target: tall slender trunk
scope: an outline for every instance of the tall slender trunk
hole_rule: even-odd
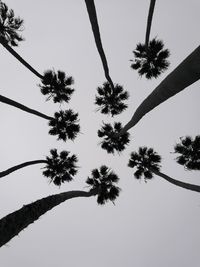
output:
[[[14,237],[19,234],[19,232],[26,228],[27,226],[35,221],[42,215],[56,206],[65,201],[72,198],[81,197],[87,197],[94,196],[99,192],[92,190],[94,191],[89,192],[81,191],[71,191],[58,194],[46,197],[24,206],[20,209],[4,217],[0,220],[0,247],[7,243],[9,241]]]
[[[137,124],[141,119],[141,118],[160,104],[176,94],[180,92],[195,82],[200,79],[200,45],[181,63],[157,86],[154,90],[139,106],[136,110],[131,119],[124,127],[120,133],[120,135],[124,133]]]
[[[45,160],[33,160],[35,161],[31,161],[25,162],[23,163],[12,167],[4,171],[0,172],[0,178],[4,177],[4,176],[8,175],[13,172],[20,169],[25,167],[28,166],[36,164],[47,163],[47,161]]]
[[[31,114],[33,114],[37,116],[41,117],[47,120],[51,120],[53,118],[42,113],[37,111],[38,110],[30,109],[30,108],[19,103],[15,101],[4,96],[0,95],[0,102],[10,105],[22,110]]]
[[[175,185],[186,189],[189,190],[197,192],[200,192],[200,186],[198,185],[191,184],[176,180],[170,177],[165,174],[162,173],[158,171],[155,171],[151,169],[151,170],[154,174],[159,176],[163,178],[169,182]]]
[[[148,48],[149,40],[151,28],[153,15],[154,11],[155,4],[156,0],[150,0],[150,4],[149,9],[147,23],[146,31],[145,44],[147,50]]]
[[[111,87],[113,91],[115,90],[113,82],[109,74],[109,70],[107,61],[103,48],[101,40],[101,38],[98,23],[94,0],[85,0],[86,5],[90,21],[92,28],[95,41],[97,49],[101,58],[104,70],[105,76]]]
[[[14,50],[2,39],[0,37],[0,42],[4,47],[5,48],[18,60],[27,68],[38,77],[41,79],[43,79],[43,75],[42,75],[39,73],[30,65]]]

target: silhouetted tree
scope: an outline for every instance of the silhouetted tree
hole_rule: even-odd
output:
[[[115,151],[119,152],[123,151],[130,141],[129,137],[129,133],[125,132],[125,133],[119,136],[118,135],[120,132],[122,128],[122,126],[120,122],[114,122],[114,123],[113,127],[112,125],[108,123],[104,123],[100,130],[98,130],[98,136],[104,139],[100,142],[102,149],[104,149],[109,153],[113,153],[113,155]]]
[[[61,140],[65,141],[68,139],[74,140],[79,132],[80,131],[80,127],[78,117],[78,113],[75,113],[70,109],[64,111],[62,110],[58,112],[55,112],[54,117],[51,117],[44,114],[35,110],[29,108],[19,103],[4,96],[0,95],[0,102],[2,102],[20,109],[27,112],[38,116],[47,120],[49,120],[49,126],[52,128],[48,131],[50,135],[58,135],[57,140]]]
[[[130,159],[128,163],[128,166],[132,168],[136,168],[136,170],[134,173],[134,177],[137,179],[141,179],[143,175],[146,182],[148,178],[149,179],[152,179],[154,174],[160,177],[177,186],[190,190],[197,192],[200,192],[200,186],[183,182],[178,180],[176,180],[160,172],[161,164],[160,166],[161,159],[160,155],[159,155],[151,148],[144,147],[140,147],[138,151],[139,152],[132,152],[130,156]]]
[[[96,45],[98,51],[103,65],[105,76],[107,80],[111,86],[112,90],[114,91],[115,88],[112,80],[110,76],[109,71],[107,60],[104,52],[101,40],[100,32],[98,23],[96,10],[94,0],[85,0],[86,5],[93,33]]]
[[[138,123],[144,115],[145,115],[160,104],[176,94],[180,92],[195,82],[200,79],[200,69],[199,65],[200,57],[200,45],[187,57],[177,66],[177,68],[170,73],[153,91],[139,106],[136,110],[131,119],[124,127],[120,133],[121,135],[127,131]]]
[[[113,91],[109,83],[107,82],[105,82],[102,87],[98,87],[97,89],[98,95],[95,96],[95,104],[99,106],[98,110],[99,110],[104,114],[111,114],[112,116],[117,115],[124,111],[128,106],[122,102],[126,100],[127,100],[129,96],[128,92],[123,89],[123,87],[117,84],[115,86],[115,90]]]

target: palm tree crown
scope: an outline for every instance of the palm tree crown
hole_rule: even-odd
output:
[[[151,179],[153,176],[153,174],[151,170],[158,171],[159,171],[161,166],[160,165],[159,163],[161,162],[161,156],[157,154],[158,153],[154,151],[153,148],[141,147],[138,150],[138,152],[132,152],[130,156],[130,159],[128,163],[128,166],[132,168],[136,167],[137,170],[134,173],[135,178],[138,179],[140,179],[143,175],[145,180],[147,179]]]
[[[174,149],[175,153],[177,153],[181,155],[176,158],[177,163],[181,164],[182,165],[188,170],[200,170],[200,135],[197,135],[193,140],[192,137],[188,136],[184,137],[185,138],[180,138],[181,141],[175,145]]]
[[[77,172],[77,168],[76,164],[78,160],[76,156],[76,155],[69,156],[70,152],[66,151],[62,151],[59,155],[56,148],[49,151],[51,155],[46,157],[47,165],[45,166],[45,170],[43,171],[43,175],[49,178],[54,184],[59,186],[66,181],[69,182],[73,180],[73,176],[75,176]]]
[[[70,108],[69,110],[56,112],[54,115],[54,119],[53,117],[49,122],[49,126],[53,127],[49,130],[49,134],[52,135],[58,135],[58,138],[56,139],[65,141],[68,139],[74,140],[79,132],[80,130],[80,125],[77,123],[79,122],[78,117],[78,113],[74,113]]]
[[[118,135],[122,128],[122,126],[120,122],[114,122],[114,123],[113,127],[112,125],[108,123],[104,123],[101,129],[99,130],[98,131],[98,136],[101,138],[103,138],[103,141],[101,141],[101,145],[102,149],[104,149],[109,153],[113,153],[114,155],[115,150],[119,152],[123,151],[130,141],[129,136],[131,135],[127,132],[119,136]]]
[[[91,177],[87,177],[86,183],[90,186],[91,190],[96,190],[97,188],[98,192],[97,203],[101,205],[105,204],[109,200],[113,202],[119,196],[120,188],[115,185],[119,180],[119,178],[111,169],[104,165],[103,165],[98,169],[93,169],[91,173]]]
[[[44,74],[42,80],[42,84],[39,85],[40,88],[43,95],[48,95],[47,101],[48,100],[52,98],[54,102],[55,103],[59,102],[59,103],[63,102],[67,102],[70,100],[71,96],[74,91],[74,89],[70,87],[74,82],[73,78],[71,76],[67,78],[65,72],[59,70],[56,74],[55,71],[49,70],[47,70]]]
[[[135,59],[130,61],[133,61],[131,68],[138,70],[139,75],[141,76],[145,75],[146,79],[156,78],[169,67],[169,61],[167,61],[167,57],[168,58],[170,53],[168,49],[163,49],[164,45],[162,41],[160,40],[156,40],[156,38],[154,38],[154,39],[150,41],[147,49],[145,44],[138,43],[135,50],[133,52]]]
[[[128,92],[123,89],[123,87],[117,84],[115,86],[115,90],[113,91],[110,84],[111,83],[105,82],[102,87],[98,87],[97,89],[98,95],[96,95],[95,100],[95,104],[99,106],[99,110],[104,114],[111,114],[112,116],[120,114],[123,111],[127,108],[127,105],[123,103],[123,101],[128,99],[129,95]]]
[[[0,1],[0,39],[4,41],[6,43],[12,46],[18,46],[18,42],[23,40],[22,36],[20,35],[19,35],[18,31],[22,31],[23,20],[22,19],[18,17],[16,18],[13,10],[11,9],[9,10],[6,4]]]

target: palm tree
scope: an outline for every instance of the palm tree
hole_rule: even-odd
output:
[[[104,82],[102,87],[98,87],[97,89],[98,95],[95,96],[95,104],[99,106],[98,110],[99,110],[104,114],[111,114],[112,116],[120,114],[123,110],[124,111],[128,106],[122,102],[126,100],[127,100],[129,96],[128,92],[123,89],[123,87],[117,84],[115,86],[115,90],[113,91],[109,83],[108,82]]]
[[[139,106],[136,110],[131,119],[124,127],[120,133],[121,135],[127,131],[138,123],[144,115],[145,115],[150,111],[171,97],[180,92],[195,82],[200,79],[200,69],[199,65],[200,57],[200,45],[187,57],[167,76],[153,91]]]
[[[74,90],[70,87],[74,82],[71,76],[67,77],[63,71],[59,71],[56,75],[55,71],[49,70],[45,71],[43,75],[39,73],[28,63],[14,50],[13,50],[11,46],[18,46],[18,42],[24,40],[18,32],[23,30],[23,20],[18,17],[16,18],[13,10],[11,8],[10,11],[5,3],[0,2],[0,43],[17,59],[34,74],[41,79],[42,85],[38,85],[41,89],[42,94],[49,95],[48,100],[52,98],[55,103],[58,102],[60,103],[64,101],[67,102],[69,101]]]
[[[190,190],[197,192],[200,192],[200,186],[191,184],[176,180],[160,172],[161,165],[160,167],[161,157],[152,149],[154,148],[140,147],[138,151],[139,152],[132,152],[130,156],[130,159],[128,163],[128,166],[132,168],[136,168],[136,170],[134,173],[134,177],[137,179],[141,179],[143,175],[146,182],[147,180],[148,179],[152,179],[154,174],[177,186]]]
[[[98,130],[98,136],[104,139],[100,142],[102,149],[104,149],[109,153],[110,153],[114,154],[115,150],[119,152],[123,151],[130,141],[129,137],[129,133],[126,132],[122,135],[118,136],[122,128],[122,126],[120,122],[114,122],[114,123],[113,127],[112,125],[108,123],[104,123],[100,130]]]
[[[97,203],[102,205],[110,200],[114,203],[120,192],[120,188],[115,185],[119,179],[117,175],[109,168],[103,164],[99,169],[94,169],[91,173],[91,177],[87,178],[86,182],[90,188],[89,192],[81,191],[73,191],[65,192],[47,197],[36,201],[30,204],[24,206],[20,209],[4,217],[0,221],[0,247],[4,245],[17,235],[29,225],[38,219],[42,215],[56,206],[69,199],[79,197],[86,197],[97,196]]]
[[[48,131],[50,135],[58,135],[57,140],[61,140],[65,141],[68,139],[74,140],[79,132],[80,130],[80,125],[77,123],[79,122],[78,117],[78,113],[75,113],[70,109],[64,111],[62,110],[58,112],[55,112],[54,117],[51,117],[44,114],[35,110],[31,109],[30,108],[19,103],[4,96],[0,95],[0,102],[13,106],[29,113],[36,115],[49,121],[49,126],[52,128]]]
[[[181,154],[176,158],[177,163],[178,163],[184,166],[186,170],[200,170],[200,135],[197,135],[193,140],[192,137],[188,136],[184,137],[185,138],[180,138],[180,143],[177,143],[174,148],[175,153]]]
[[[110,76],[109,71],[107,60],[104,52],[101,40],[100,32],[98,22],[96,10],[94,0],[85,0],[86,5],[93,33],[96,45],[98,51],[103,65],[105,76],[111,87],[114,92],[115,89],[114,84]]]
[[[149,9],[147,23],[146,31],[145,42],[146,48],[148,49],[149,40],[151,28],[152,20],[154,11],[155,5],[156,0],[150,0],[150,4]]]
[[[77,173],[78,166],[77,168],[76,164],[78,160],[76,155],[69,156],[70,152],[66,151],[63,151],[58,154],[57,149],[54,149],[50,150],[50,156],[46,156],[46,160],[37,160],[25,162],[21,164],[12,167],[4,171],[0,172],[0,178],[4,177],[15,171],[25,167],[28,166],[36,164],[47,164],[44,168],[43,175],[48,178],[50,179],[50,181],[59,186],[66,181],[69,182],[73,180],[73,175],[74,177]]]

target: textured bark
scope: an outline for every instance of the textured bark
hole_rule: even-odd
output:
[[[19,103],[4,96],[0,95],[0,102],[10,105],[22,110],[31,114],[33,114],[43,118],[47,120],[49,120],[53,119],[53,118],[42,113],[37,111],[38,110],[31,109],[26,106],[23,105]]]
[[[200,192],[200,186],[198,185],[191,184],[176,180],[170,177],[165,174],[162,173],[158,171],[155,171],[151,169],[151,170],[154,174],[159,176],[163,178],[169,182],[175,185],[186,189],[189,190],[197,192]]]
[[[138,123],[141,119],[141,118],[160,104],[183,90],[200,79],[200,45],[181,63],[177,67],[177,68],[170,73],[154,90],[139,106],[136,110],[133,116],[130,121],[126,124],[120,133],[120,135],[127,131]]]
[[[25,167],[28,166],[36,164],[47,163],[47,161],[45,160],[33,160],[35,161],[31,161],[25,162],[23,163],[12,167],[4,171],[0,172],[0,178],[4,177],[4,176],[8,175],[13,172],[20,169]]]
[[[107,61],[103,48],[101,40],[97,17],[94,0],[85,0],[86,5],[90,21],[92,28],[93,33],[97,49],[101,58],[104,70],[105,76],[107,80],[111,86],[113,91],[115,90],[114,85],[111,78],[109,74],[109,70]]]
[[[14,237],[19,234],[19,232],[26,228],[27,226],[35,221],[42,215],[56,206],[65,201],[72,198],[81,197],[86,197],[95,196],[98,192],[93,190],[93,191],[89,192],[81,191],[71,191],[58,194],[46,197],[24,206],[20,209],[4,217],[0,220],[0,247],[7,243],[8,242]]]
[[[150,0],[150,4],[149,9],[147,23],[146,31],[145,44],[146,48],[148,49],[149,40],[151,28],[153,15],[154,11],[155,4],[156,0]]]
[[[43,79],[43,75],[42,75],[39,73],[30,65],[14,50],[2,39],[0,37],[0,42],[4,47],[5,48],[17,59],[27,68],[38,77],[41,79]]]

